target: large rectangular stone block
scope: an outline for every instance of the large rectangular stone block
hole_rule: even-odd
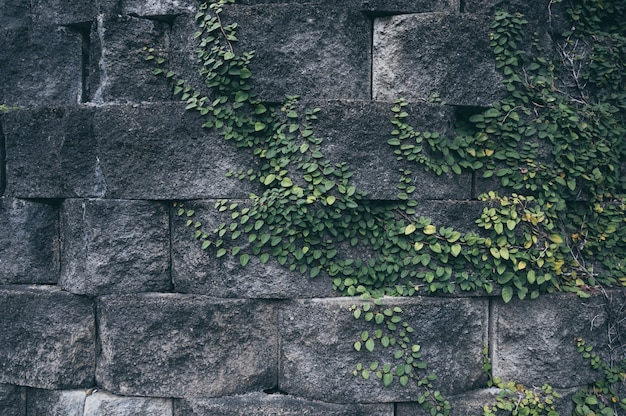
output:
[[[100,14],[92,27],[91,36],[91,47],[89,83],[89,100],[97,104],[112,102],[119,102],[164,101],[170,99],[170,93],[162,77],[157,77],[152,74],[154,66],[144,59],[149,55],[143,48],[151,47],[162,53],[167,47],[169,32],[169,27],[167,23],[155,20],[143,19],[126,15],[114,15]]]
[[[95,134],[99,150],[99,164],[106,197],[130,199],[183,199],[221,197],[247,197],[254,188],[233,178],[225,178],[227,171],[253,167],[252,157],[245,152],[239,151],[214,132],[202,129],[203,119],[197,114],[185,113],[184,105],[176,103],[159,104],[108,106],[100,108],[95,117]]]
[[[85,196],[103,196],[106,189],[102,177],[102,170],[100,166],[92,130],[93,109],[85,107],[51,107],[32,110],[21,110],[11,111],[3,116],[3,128],[6,140],[7,156],[6,166],[7,174],[7,194],[18,197],[31,198],[55,198]]]
[[[370,363],[377,362],[382,372],[383,364],[405,364],[405,354],[399,359],[394,359],[395,350],[403,351],[397,346],[383,347],[382,338],[392,335],[399,340],[403,337],[396,332],[387,331],[386,326],[354,319],[351,305],[363,305],[361,300],[354,298],[299,300],[288,303],[281,307],[279,318],[281,340],[279,388],[293,395],[319,400],[342,403],[365,403],[410,401],[423,391],[412,378],[405,387],[400,384],[397,376],[394,383],[387,387],[375,377],[375,370],[367,380],[360,375],[354,376],[353,372],[360,362],[369,371]],[[433,372],[439,377],[434,383],[436,389],[445,394],[460,393],[486,384],[486,377],[482,369],[482,349],[487,337],[488,299],[474,298],[447,299],[418,297],[414,298],[385,298],[380,313],[384,313],[384,309],[400,306],[403,312],[399,316],[416,331],[410,334],[409,355],[413,344],[421,345],[422,359],[429,367],[425,370],[419,370],[422,377]],[[383,331],[382,337],[374,341],[374,347],[371,352],[364,346],[357,352],[354,346],[355,341],[361,341],[364,345],[363,330],[374,339],[377,328]]]
[[[90,23],[98,13],[98,6],[96,0],[31,0],[31,8],[34,23],[38,25],[73,25],[81,23]]]
[[[495,70],[495,60],[489,45],[488,31],[491,17],[466,14],[456,15],[440,13],[422,13],[379,18],[374,21],[373,80],[373,99],[390,101],[402,97],[410,101],[428,101],[435,93],[442,101],[452,105],[488,105],[503,97],[500,74]]]
[[[60,286],[69,292],[78,294],[99,295],[111,293],[121,293],[167,291],[171,289],[169,261],[170,257],[169,222],[168,210],[164,204],[158,202],[91,199],[68,199],[63,203],[61,219],[63,239]]]
[[[59,243],[58,208],[53,204],[3,197],[0,201],[0,284],[12,283],[53,284],[57,282],[59,274]]]
[[[272,388],[276,384],[277,370],[277,307],[274,303],[248,300],[228,300],[199,296],[167,294],[144,294],[120,296],[111,295],[100,298],[98,303],[101,349],[96,374],[98,385],[114,394],[171,397],[214,397]]]
[[[94,381],[95,355],[95,328],[94,305],[90,299],[69,294],[54,287],[44,286],[5,286],[0,288],[0,337],[0,383],[8,383],[47,389],[57,389],[92,386]]]
[[[307,416],[322,415],[345,416],[394,416],[393,403],[381,404],[341,404],[327,403],[320,401],[311,401],[289,395],[279,394],[267,394],[258,392],[243,395],[212,399],[199,399],[191,398],[175,400],[175,407],[174,416],[200,416],[204,415],[219,416],[263,416],[267,415],[282,416]]]
[[[581,299],[572,294],[543,295],[534,301],[514,300],[505,305],[501,300],[494,301],[493,313],[492,365],[494,377],[498,377],[505,381],[512,381],[526,385],[542,385],[546,382],[556,388],[566,388],[578,386],[593,382],[601,377],[600,373],[591,369],[590,365],[577,351],[576,338],[581,337],[606,359],[607,331],[608,319],[605,308],[603,295],[597,294],[588,299]]]
[[[234,298],[284,298],[337,296],[332,287],[332,282],[324,272],[314,279],[297,271],[292,271],[282,266],[273,258],[263,265],[257,256],[252,256],[245,267],[241,266],[239,257],[227,255],[217,259],[215,249],[202,250],[200,241],[194,238],[195,229],[184,226],[187,220],[187,216],[177,217],[176,212],[179,208],[173,208],[172,233],[172,276],[176,292],[203,294],[219,297]],[[214,206],[215,200],[185,201],[185,208],[195,210],[194,221],[201,221],[204,230],[211,231],[223,222],[231,221],[230,212],[220,213]],[[238,240],[228,245],[244,247],[250,246],[247,236],[243,235]],[[244,205],[247,201],[235,201]]]
[[[255,6],[227,6],[220,19],[226,24],[238,22],[237,35],[239,41],[233,45],[238,52],[255,50],[255,57],[250,65],[256,90],[265,101],[282,101],[286,95],[299,95],[306,99],[370,99],[371,39],[371,22],[365,15],[356,9],[333,6],[321,7],[316,5],[284,4],[266,4]],[[197,73],[199,68],[195,62],[195,51],[197,44],[191,37],[197,29],[191,15],[188,19],[177,18],[174,24],[172,38],[172,58],[175,68],[187,79]]]
[[[40,26],[34,27],[21,26],[16,28],[0,30],[0,71],[2,78],[0,85],[0,103],[21,106],[36,106],[44,104],[59,104],[64,105],[79,102],[82,94],[82,40],[80,35],[65,27],[53,26]]]
[[[29,389],[27,395],[28,396],[27,405],[28,415],[47,416],[81,416],[98,413],[85,413],[85,402],[88,397],[93,391],[91,390],[57,390]]]

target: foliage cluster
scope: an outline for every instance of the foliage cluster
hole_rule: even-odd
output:
[[[573,291],[585,297],[587,288],[599,285],[622,285],[626,283],[626,166],[626,106],[624,6],[620,1],[576,0],[567,8],[573,26],[565,34],[553,36],[559,54],[553,55],[540,34],[528,35],[528,23],[521,14],[497,11],[489,37],[507,94],[506,98],[459,121],[454,138],[417,130],[408,123],[407,101],[399,100],[393,106],[390,144],[398,159],[439,175],[471,173],[494,189],[481,197],[486,205],[474,232],[464,233],[417,216],[410,169],[402,169],[397,202],[383,204],[373,202],[352,184],[349,166],[329,161],[313,128],[319,109],[303,109],[296,97],[289,97],[280,105],[265,104],[254,92],[249,66],[255,53],[237,51],[236,23],[224,24],[220,16],[224,6],[235,0],[218,0],[202,4],[197,14],[198,60],[208,93],[201,92],[166,68],[166,60],[149,52],[148,59],[158,63],[154,73],[170,80],[173,93],[204,118],[204,127],[214,129],[237,147],[251,151],[259,161],[257,166],[228,174],[260,186],[261,191],[245,201],[219,200],[215,206],[227,220],[213,230],[205,229],[193,211],[180,202],[175,205],[203,249],[217,256],[236,255],[243,267],[256,255],[262,264],[271,260],[309,277],[328,274],[338,292],[374,300],[370,307],[353,307],[354,317],[379,326],[371,332],[365,330],[353,348],[370,352],[379,347],[392,351],[396,364],[374,362],[356,367],[355,374],[367,379],[373,376],[387,386],[396,381],[403,385],[414,379],[427,391],[420,399],[431,414],[449,414],[449,404],[432,388],[433,374],[425,374],[419,346],[411,340],[411,328],[394,308],[382,309],[375,299],[385,296],[410,296],[416,293],[449,293],[481,289],[489,293],[497,289],[505,302],[557,291]],[[541,393],[502,383],[503,397],[487,413],[510,409],[510,397],[517,397],[529,415],[553,410],[550,402],[555,395],[547,385]]]

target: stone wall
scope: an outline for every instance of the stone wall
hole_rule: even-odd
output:
[[[88,415],[421,415],[415,387],[389,387],[351,375],[356,363],[364,358],[351,345],[364,328],[347,310],[359,299],[337,297],[328,278],[309,279],[271,263],[264,265],[254,260],[245,268],[229,258],[213,259],[200,249],[175,214],[172,200],[182,200],[202,213],[204,222],[218,221],[211,208],[216,198],[245,198],[251,190],[223,173],[255,163],[211,132],[202,130],[197,118],[172,99],[162,79],[152,76],[142,48],[148,44],[169,55],[176,70],[194,80],[193,23],[195,0],[0,0],[0,103],[16,108],[0,117],[0,415]],[[376,199],[393,199],[398,175],[395,158],[387,145],[391,102],[400,95],[412,102],[413,124],[422,129],[449,133],[460,110],[469,106],[487,106],[502,95],[487,36],[494,0],[386,0],[298,1],[246,0],[225,9],[224,18],[238,22],[241,48],[257,50],[252,66],[256,87],[266,101],[278,101],[286,94],[298,94],[321,109],[317,131],[331,160],[348,162],[355,170],[354,183]],[[599,377],[576,352],[575,336],[606,343],[608,315],[603,294],[595,293],[588,300],[565,294],[543,296],[534,301],[503,303],[497,296],[385,298],[386,305],[401,305],[416,334],[429,368],[439,376],[435,386],[452,402],[454,415],[478,415],[495,398],[483,369],[482,345],[487,345],[495,376],[533,386],[549,383],[566,396],[558,406],[568,414],[567,395]],[[475,197],[485,185],[468,174],[436,177],[415,172],[419,214],[468,230],[482,207]],[[534,27],[549,39],[548,0],[504,2],[527,13]],[[426,104],[435,92],[447,105]],[[611,290],[608,295],[620,300],[625,293]],[[558,10],[552,9],[551,23],[558,22]]]

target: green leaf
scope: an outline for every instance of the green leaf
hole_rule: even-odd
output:
[[[374,348],[375,344],[373,339],[371,338],[370,338],[366,341],[365,345],[366,349],[371,352],[375,349]]]
[[[394,375],[390,373],[387,373],[383,375],[383,385],[384,387],[388,387],[392,384]]]
[[[504,286],[502,289],[502,299],[503,299],[505,303],[507,303],[512,299],[513,295],[513,288],[510,286]]]
[[[266,127],[266,126],[263,122],[257,121],[254,126],[255,131],[261,131],[265,129]]]
[[[456,257],[460,254],[462,248],[460,244],[455,244],[451,247],[450,251],[453,256]]]
[[[416,231],[416,227],[414,224],[410,224],[408,225],[407,225],[404,231],[405,236],[406,235],[409,235]]]
[[[220,257],[224,256],[227,252],[227,250],[223,248],[220,248],[217,252],[216,256],[219,258]]]
[[[245,267],[248,263],[250,259],[250,256],[246,253],[245,253],[240,256],[240,264]]]

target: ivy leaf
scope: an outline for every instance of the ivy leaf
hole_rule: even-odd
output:
[[[406,235],[409,235],[416,231],[416,227],[414,224],[410,224],[408,225],[407,225],[404,231],[405,236]]]
[[[429,224],[424,227],[423,233],[427,235],[431,235],[436,233],[436,227],[432,225]]]
[[[461,250],[462,249],[460,244],[454,244],[451,248],[451,254],[455,257],[456,257],[460,254]]]
[[[513,295],[513,288],[510,286],[506,286],[502,288],[502,298],[505,303],[507,303],[512,299]]]
[[[245,267],[248,263],[250,259],[250,258],[249,254],[245,253],[240,256],[240,264]]]
[[[370,338],[366,341],[365,345],[366,349],[370,352],[372,352],[374,349],[375,343],[374,345],[374,340],[371,338]]]

